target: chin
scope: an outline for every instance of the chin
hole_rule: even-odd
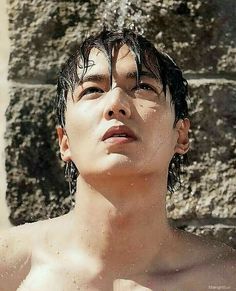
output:
[[[93,163],[90,168],[87,164],[85,170],[81,169],[80,173],[83,175],[89,176],[108,176],[106,177],[113,176],[121,176],[134,175],[134,174],[139,172],[140,166],[137,162],[132,161],[131,159],[126,156],[118,154],[111,154],[113,155],[97,163]]]

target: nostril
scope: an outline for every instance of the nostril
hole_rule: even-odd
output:
[[[126,115],[125,111],[122,109],[120,110],[119,111],[124,115]]]
[[[112,116],[113,112],[114,111],[109,111],[108,114],[110,116]]]

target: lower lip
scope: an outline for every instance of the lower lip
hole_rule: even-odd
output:
[[[111,137],[103,141],[106,143],[115,144],[120,144],[134,142],[135,140],[134,138],[130,137]]]

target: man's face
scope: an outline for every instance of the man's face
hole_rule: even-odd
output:
[[[106,174],[111,175],[144,174],[155,173],[160,174],[167,173],[169,163],[174,153],[178,151],[179,127],[174,127],[175,113],[171,104],[169,89],[165,97],[162,85],[144,66],[140,75],[140,85],[136,81],[136,65],[134,57],[127,46],[123,46],[113,52],[112,67],[112,85],[110,86],[109,64],[106,58],[102,52],[97,49],[92,49],[89,58],[88,69],[81,84],[76,87],[72,97],[69,93],[65,118],[65,134],[60,133],[60,145],[63,160],[67,161],[72,159],[81,175],[91,175]],[[82,69],[79,69],[78,74],[82,75]]]

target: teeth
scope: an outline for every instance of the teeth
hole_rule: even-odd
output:
[[[126,137],[128,135],[124,134],[115,134],[111,137]]]

